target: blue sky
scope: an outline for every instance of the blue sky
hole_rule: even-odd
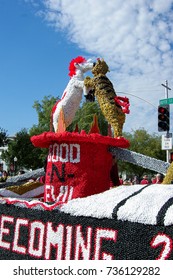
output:
[[[151,0],[114,0],[94,0],[79,1],[75,0],[0,0],[0,95],[1,99],[0,120],[0,126],[6,130],[10,136],[24,128],[30,129],[37,121],[37,115],[33,105],[35,100],[41,101],[45,96],[50,95],[61,97],[62,93],[68,82],[68,65],[72,58],[82,55],[88,58],[104,57],[110,68],[109,77],[114,84],[116,90],[120,95],[129,97],[131,105],[131,113],[127,117],[124,131],[131,131],[143,127],[150,132],[157,132],[157,107],[160,99],[164,99],[165,93],[161,84],[168,80],[169,85],[172,89],[168,96],[173,98],[173,53],[172,49],[173,43],[173,18],[172,14],[173,0]]]
[[[37,124],[37,114],[33,106],[35,100],[41,101],[46,95],[61,96],[64,89],[69,79],[68,74],[68,65],[70,60],[80,54],[84,55],[84,52],[79,49],[73,44],[68,42],[63,34],[55,32],[53,28],[48,25],[43,19],[35,15],[36,10],[33,6],[18,0],[0,0],[0,35],[1,39],[0,50],[0,94],[1,98],[0,121],[0,127],[6,129],[9,135],[13,135],[23,128],[31,128],[33,124]]]

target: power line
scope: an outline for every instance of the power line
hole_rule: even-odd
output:
[[[122,94],[130,95],[139,99],[149,104],[155,108],[157,109],[157,107],[148,101],[140,97],[130,93],[122,92],[116,92]]]

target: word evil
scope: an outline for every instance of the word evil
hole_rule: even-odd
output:
[[[86,237],[83,236],[84,230],[80,224],[76,225],[69,225],[59,224],[55,227],[52,222],[48,222],[44,223],[41,221],[30,221],[24,218],[15,218],[11,216],[1,215],[0,232],[0,248],[2,248],[18,254],[27,255],[37,258],[41,258],[47,260],[51,259],[52,249],[54,248],[56,255],[55,259],[60,260],[68,260],[73,259],[78,260],[80,259],[89,260],[92,252],[93,258],[95,260],[101,259],[106,260],[113,259],[113,255],[103,251],[102,248],[102,240],[111,240],[116,243],[117,237],[117,230],[109,229],[104,229],[100,228],[92,229],[89,225],[85,230]],[[23,228],[27,228],[27,234],[23,235]],[[94,246],[90,244],[94,241]],[[73,253],[72,250],[72,245],[73,246]]]

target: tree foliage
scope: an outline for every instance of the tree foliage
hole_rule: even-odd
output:
[[[38,115],[38,124],[33,126],[29,131],[29,132],[24,128],[15,135],[15,139],[10,141],[8,147],[8,151],[4,151],[2,155],[2,159],[6,162],[9,167],[14,161],[14,157],[17,157],[17,168],[35,169],[43,167],[46,156],[47,158],[48,149],[43,149],[34,147],[30,140],[31,136],[40,134],[45,131],[50,131],[50,120],[51,110],[53,106],[57,100],[57,98],[50,96],[45,96],[41,102],[35,100],[33,107],[36,111]]]
[[[16,166],[18,170],[22,168],[30,169],[35,169],[41,166],[43,166],[43,162],[41,156],[40,158],[41,152],[39,148],[36,153],[35,149],[36,149],[32,144],[30,140],[30,136],[27,131],[26,129],[22,129],[21,131],[17,133],[14,140],[10,140],[8,145],[8,149],[7,151],[3,151],[2,155],[2,159],[5,160],[8,165],[9,166],[14,163],[14,158],[16,157],[17,159]]]
[[[0,147],[3,147],[7,145],[9,140],[8,139],[7,131],[4,129],[0,127]]]
[[[56,98],[50,95],[49,96],[45,96],[41,102],[37,101],[35,101],[33,107],[36,111],[38,116],[38,124],[33,126],[29,131],[29,133],[30,137],[34,135],[38,135],[46,131],[50,131],[51,125],[51,111],[53,106],[59,98]],[[44,149],[39,148],[41,149],[35,147],[34,149],[34,153],[38,155],[38,163],[39,163],[38,167],[41,167],[42,167],[46,158],[48,153],[48,149],[44,148]],[[41,161],[41,166],[40,165],[40,159]]]
[[[38,124],[33,126],[30,130],[29,133],[31,135],[36,135],[41,133],[45,131],[49,131],[50,129],[51,111],[53,106],[56,102],[58,98],[52,97],[54,96],[48,95],[50,96],[45,96],[41,102],[37,101],[35,101],[33,107],[36,111],[38,116]]]
[[[101,135],[107,135],[108,129],[108,124],[103,115],[99,106],[97,102],[83,102],[82,106],[80,107],[76,113],[75,117],[72,123],[68,128],[69,131],[73,131],[75,128],[77,124],[79,129],[80,130],[84,130],[88,133],[91,127],[91,123],[92,125],[94,115],[96,115],[98,118],[98,123]]]
[[[130,142],[130,147],[129,149],[135,152],[151,157],[165,161],[165,151],[161,150],[161,137],[156,134],[150,134],[143,128],[137,130],[136,131],[132,130],[132,133],[124,133],[124,137],[128,139]],[[152,174],[153,172],[149,170],[143,168],[126,162],[118,161],[119,169],[120,172],[126,171],[126,173],[130,175],[128,176],[135,175],[141,177],[144,173],[148,174]]]

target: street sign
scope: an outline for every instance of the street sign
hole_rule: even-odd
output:
[[[167,135],[162,135],[162,150],[172,150],[172,134],[169,138]]]
[[[166,105],[173,104],[173,98],[169,98],[165,99],[159,100],[159,104],[162,105]]]

